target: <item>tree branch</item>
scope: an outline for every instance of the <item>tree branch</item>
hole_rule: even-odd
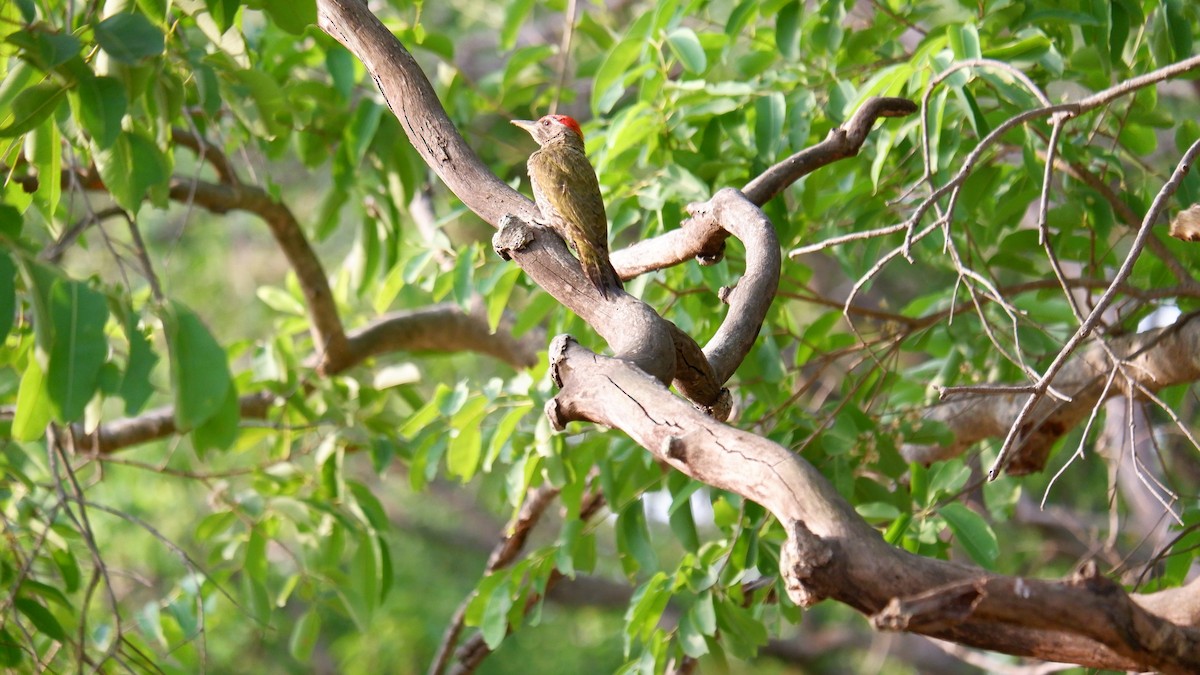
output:
[[[465,313],[456,305],[445,304],[390,314],[349,335],[346,350],[336,370],[327,371],[327,376],[342,372],[373,356],[400,351],[456,352],[473,351],[495,357],[517,368],[531,367],[536,362],[539,343],[530,339],[518,340],[504,333],[490,333],[486,318],[479,313]],[[88,451],[105,454],[178,434],[172,406],[163,406],[136,416],[103,423],[90,433],[85,433],[82,425],[72,425],[80,446]],[[272,408],[282,403],[283,397],[271,391],[259,391],[239,397],[240,418],[245,419],[266,419]],[[0,416],[11,417],[10,411]]]
[[[531,339],[517,339],[506,330],[491,332],[481,303],[476,303],[468,314],[455,304],[444,303],[428,307],[395,312],[383,316],[348,335],[347,354],[337,370],[331,370],[330,374],[340,372],[373,356],[400,351],[423,351],[447,353],[469,351],[489,355],[516,368],[529,368],[536,365],[540,344]],[[510,322],[502,320],[501,327],[507,328]]]
[[[1014,449],[1014,458],[1008,469],[1014,476],[1041,470],[1055,442],[1084,419],[1105,398],[1121,395],[1142,398],[1141,390],[1156,392],[1167,386],[1200,380],[1200,313],[1182,316],[1171,326],[1110,340],[1107,351],[1101,344],[1094,344],[1065,363],[1049,384],[1051,388],[1067,395],[1067,401],[1042,397],[1034,407],[1020,433],[1020,442]],[[958,456],[973,444],[986,438],[1001,437],[1008,432],[1025,402],[1024,397],[1016,393],[964,393],[955,395],[926,411],[924,418],[946,424],[955,435],[955,442],[945,446],[905,444],[900,451],[906,460],[927,463]],[[1108,350],[1120,357],[1125,365],[1125,378],[1117,378],[1106,393],[1105,384],[1114,365],[1109,358]]]
[[[345,334],[324,269],[308,242],[298,221],[287,206],[271,197],[267,192],[259,187],[237,183],[221,184],[176,178],[171,181],[169,189],[170,199],[186,203],[196,203],[212,213],[221,214],[236,210],[246,211],[257,215],[266,223],[296,275],[305,298],[316,352],[321,356],[316,370],[322,374],[342,369],[342,363],[347,357],[347,343]]]
[[[768,508],[790,532],[780,561],[791,599],[804,607],[829,596],[874,617],[878,627],[908,630],[973,646],[1019,655],[1117,669],[1156,669],[1177,674],[1200,670],[1200,631],[1196,620],[1200,583],[1151,595],[1128,595],[1114,583],[1088,572],[1064,583],[997,576],[969,566],[919,557],[888,545],[812,466],[780,445],[708,418],[672,395],[658,383],[620,361],[595,355],[568,339],[556,338],[550,347],[555,376],[563,389],[546,408],[553,425],[560,426],[571,420],[587,420],[619,428],[663,462],[706,484],[736,493]]]
[[[530,222],[540,215],[533,202],[510,187],[489,170],[465,141],[447,115],[431,85],[412,56],[361,0],[318,0],[318,26],[360,59],[372,77],[392,112],[398,118],[414,147],[425,161],[464,204],[488,223],[497,226],[504,215],[511,214]]]
[[[867,100],[845,125],[834,129],[819,143],[796,153],[771,167],[745,185],[741,190],[750,202],[761,207],[799,179],[832,162],[857,155],[877,118],[906,116],[917,110],[916,104],[906,99],[873,97]],[[688,218],[678,228],[612,253],[612,263],[624,280],[652,271],[676,265],[695,258],[703,264],[712,264],[720,259],[728,232],[712,221]]]

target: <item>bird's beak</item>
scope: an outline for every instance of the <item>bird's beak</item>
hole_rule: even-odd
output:
[[[530,120],[512,120],[511,122],[512,124],[521,128],[532,134],[536,124],[536,121]]]

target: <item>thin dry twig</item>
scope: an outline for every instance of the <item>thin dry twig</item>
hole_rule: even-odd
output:
[[[1196,141],[1187,149],[1170,178],[1159,191],[1149,208],[1122,264],[1113,278],[1113,283],[1098,299],[1089,315],[1063,347],[1041,377],[1015,419],[988,474],[990,480],[994,480],[1008,464],[1013,446],[1022,427],[1036,403],[1049,386],[1051,381],[1079,345],[1089,336],[1104,313],[1117,295],[1117,286],[1127,279],[1149,236],[1151,228],[1187,174],[1200,150],[1200,141]]]

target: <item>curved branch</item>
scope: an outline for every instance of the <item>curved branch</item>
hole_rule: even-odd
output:
[[[266,223],[296,275],[305,298],[316,352],[321,355],[317,370],[322,374],[342,369],[342,363],[347,357],[347,340],[323,266],[310,246],[296,217],[285,204],[273,198],[262,188],[237,183],[219,184],[196,180],[173,179],[169,187],[170,199],[186,203],[195,203],[216,214],[237,210],[250,212],[258,216]]]
[[[584,278],[578,261],[570,255],[563,240],[548,229],[534,226],[528,221],[513,215],[501,217],[500,228],[493,238],[493,248],[502,257],[513,260],[540,286],[596,330],[618,357],[635,364],[661,381],[670,383],[676,372],[675,348],[670,324],[645,303],[624,292],[612,293],[606,301],[591,284],[575,282]]]
[[[340,372],[370,357],[397,351],[425,351],[442,353],[468,351],[486,354],[517,368],[530,368],[537,364],[539,345],[530,339],[519,339],[504,331],[491,332],[481,304],[471,308],[471,312],[464,312],[457,304],[446,303],[423,308],[396,312],[385,315],[348,335],[347,355],[336,370],[331,370],[329,374]]]
[[[917,111],[917,105],[908,99],[889,97],[871,97],[864,102],[845,124],[830,131],[826,139],[815,145],[800,151],[773,166],[748,183],[742,190],[753,203],[762,206],[805,175],[835,161],[857,155],[878,118],[909,116]]]
[[[828,596],[872,616],[877,627],[916,632],[973,646],[1023,656],[1114,669],[1156,669],[1174,674],[1200,671],[1200,582],[1152,595],[1126,594],[1118,585],[1087,570],[1064,583],[1000,576],[965,565],[919,557],[888,545],[810,464],[780,445],[702,415],[644,374],[619,361],[601,357],[560,336],[550,345],[554,374],[563,389],[547,406],[547,413],[555,427],[573,420],[588,420],[621,429],[661,461],[701,482],[736,493],[768,508],[789,532],[780,564],[792,600],[806,607]]]
[[[398,118],[414,148],[450,189],[467,207],[493,226],[498,226],[502,217],[511,214],[531,221],[540,215],[534,203],[504,183],[483,163],[462,137],[447,115],[431,85],[412,56],[361,0],[319,0],[318,5],[318,25],[363,62],[393,113]]]
[[[857,155],[877,118],[906,116],[917,110],[916,104],[906,99],[873,97],[867,100],[844,126],[832,129],[826,139],[815,145],[801,150],[771,167],[745,185],[741,190],[752,203],[761,207],[797,180],[834,161]],[[728,232],[712,221],[689,218],[676,229],[612,253],[612,263],[623,279],[629,279],[648,272],[676,265],[695,258],[703,264],[710,264],[720,259]]]
[[[745,245],[745,274],[736,287],[724,293],[722,298],[731,308],[714,336],[704,348],[704,352],[714,371],[717,382],[724,383],[733,375],[753,346],[778,289],[780,273],[780,248],[774,227],[749,196],[727,187],[718,192],[709,202],[688,206],[693,218],[714,220],[724,230],[739,238]]]
[[[101,424],[90,433],[86,433],[82,424],[72,425],[79,449],[93,453],[106,454],[144,443],[169,437],[178,434],[173,406],[163,406],[134,417],[120,419]],[[244,419],[264,419],[279,396],[273,392],[261,391],[239,397],[239,418]]]
[[[1055,442],[1087,417],[1091,410],[1106,398],[1125,396],[1140,398],[1142,390],[1156,392],[1163,388],[1200,379],[1200,313],[1182,316],[1171,326],[1110,340],[1107,351],[1101,344],[1094,344],[1065,363],[1049,383],[1050,387],[1067,395],[1067,401],[1043,398],[1033,407],[1020,433],[1021,441],[1014,448],[1013,460],[1008,469],[1014,476],[1041,470]],[[928,409],[923,418],[946,424],[955,435],[954,443],[944,446],[906,445],[900,450],[906,460],[927,463],[957,456],[973,444],[986,438],[1004,437],[1024,406],[1024,387],[1014,391],[952,394],[952,399]],[[1109,357],[1110,351],[1122,359],[1128,379],[1117,378],[1111,387],[1104,386],[1114,366]]]
[[[457,306],[448,304],[390,314],[349,335],[347,349],[336,370],[327,371],[329,375],[341,372],[371,357],[393,352],[408,351],[450,352],[473,351],[493,356],[517,368],[530,367],[536,363],[539,342],[517,339],[503,333],[491,334],[485,317],[480,313],[465,313]],[[136,416],[104,423],[88,434],[80,424],[72,425],[80,448],[92,452],[105,454],[178,434],[173,406],[163,406]],[[259,391],[239,397],[239,416],[243,419],[266,419],[272,408],[282,404],[284,397],[271,391]],[[6,410],[3,417],[12,416]]]

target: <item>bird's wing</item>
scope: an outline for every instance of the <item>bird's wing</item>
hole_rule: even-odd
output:
[[[583,152],[570,150],[555,153],[539,151],[530,158],[530,171],[540,176],[540,187],[542,195],[552,209],[567,221],[567,226],[582,233],[590,233],[593,228],[582,227],[583,224],[594,222],[597,218],[604,226],[596,228],[605,240],[589,242],[595,245],[601,245],[607,250],[606,231],[607,225],[603,202],[595,172]]]

